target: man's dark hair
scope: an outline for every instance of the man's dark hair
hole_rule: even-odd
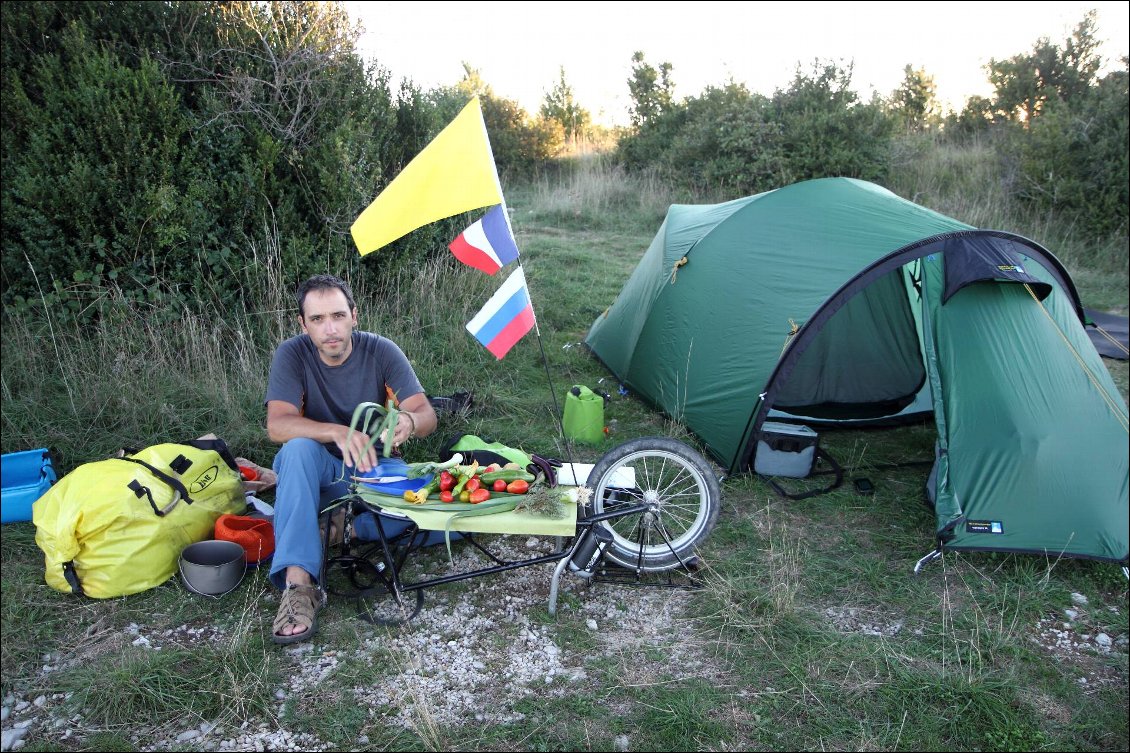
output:
[[[304,317],[304,303],[306,295],[312,290],[330,290],[335,289],[339,290],[344,294],[351,312],[356,307],[350,286],[343,280],[333,275],[321,274],[312,277],[301,283],[297,290],[296,295],[300,317]]]

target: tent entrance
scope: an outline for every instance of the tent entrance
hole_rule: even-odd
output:
[[[898,414],[914,403],[926,380],[917,322],[908,297],[903,268],[898,268],[881,277],[852,297],[821,326],[808,342],[804,352],[780,387],[773,407],[794,416],[826,421],[880,419]]]

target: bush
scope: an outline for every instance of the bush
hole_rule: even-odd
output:
[[[82,292],[109,278],[136,296],[144,296],[159,276],[169,271],[171,285],[192,285],[198,274],[185,251],[190,242],[213,235],[214,219],[206,212],[207,191],[202,189],[200,162],[191,134],[191,121],[181,107],[176,92],[166,83],[156,63],[145,57],[135,69],[123,64],[119,57],[89,40],[81,26],[65,29],[59,52],[41,55],[25,80],[6,81],[4,150],[3,231],[6,247],[2,263],[5,303],[35,294],[35,285],[27,267],[30,263],[43,282],[53,285],[47,299],[64,298],[76,310],[83,305]]]
[[[357,32],[340,6],[332,3],[60,3],[7,4],[2,30],[4,121],[2,207],[3,254],[0,299],[5,306],[62,305],[80,318],[96,318],[100,299],[118,295],[151,305],[161,315],[176,319],[182,312],[255,306],[263,300],[264,278],[285,289],[314,273],[330,271],[377,290],[402,269],[447,253],[446,245],[468,222],[464,216],[429,225],[362,259],[349,232],[355,218],[455,115],[470,96],[451,89],[423,92],[407,82],[394,97],[386,70],[375,64],[367,68],[353,49]],[[531,119],[513,101],[487,94],[482,103],[500,173],[531,174],[561,146],[562,133]]]
[[[888,153],[894,122],[880,102],[860,103],[850,87],[851,71],[829,64],[815,68],[811,76],[798,71],[791,86],[769,98],[751,93],[742,85],[734,83],[706,89],[702,95],[667,108],[621,139],[617,155],[628,170],[654,169],[671,182],[698,191],[728,196],[749,194],[816,177],[843,176],[882,181],[888,170]]]
[[[1130,139],[1130,121],[1127,71],[1108,74],[1088,95],[1072,102],[1051,101],[1027,129],[1016,129],[1007,147],[1017,162],[1018,180],[1016,191],[1020,199],[1043,211],[1054,209],[1079,223],[1086,236],[1097,237],[1126,233],[1128,222],[1130,171],[1127,144]]]

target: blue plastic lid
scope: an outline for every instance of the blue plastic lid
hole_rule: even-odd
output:
[[[433,479],[433,475],[431,474],[417,478],[407,478],[403,480],[379,483],[367,482],[361,482],[361,485],[382,494],[396,496],[400,496],[406,491],[417,491],[426,485]]]

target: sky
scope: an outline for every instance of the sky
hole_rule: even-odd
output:
[[[533,115],[563,71],[578,103],[603,125],[627,125],[630,102],[627,85],[634,51],[641,51],[651,66],[671,62],[676,99],[699,95],[706,86],[722,86],[732,79],[765,96],[788,86],[798,69],[809,75],[816,59],[854,65],[852,87],[866,101],[873,90],[886,97],[902,82],[906,64],[933,76],[940,103],[959,110],[969,96],[992,94],[984,67],[989,61],[1029,52],[1041,36],[1061,46],[1089,9],[1096,9],[1100,54],[1109,67],[1130,51],[1130,2],[694,2],[343,2],[348,13],[366,28],[359,41],[360,52],[389,70],[395,84],[406,78],[425,88],[453,85],[462,78],[464,61],[479,71],[496,95],[514,100]]]

